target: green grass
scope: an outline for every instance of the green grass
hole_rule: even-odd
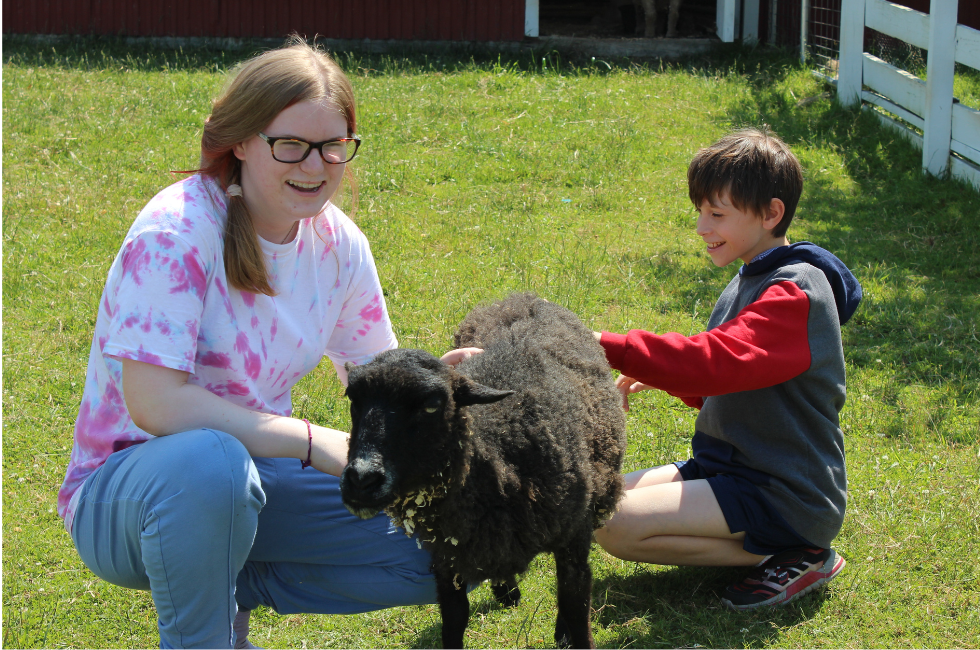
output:
[[[779,51],[730,49],[678,65],[488,57],[338,56],[357,88],[362,149],[352,166],[360,189],[355,219],[371,241],[401,345],[444,352],[461,317],[475,304],[524,288],[572,308],[593,328],[702,331],[714,301],[736,268],[715,269],[700,251],[684,180],[691,155],[735,126],[768,124],[789,142],[806,169],[805,195],[790,235],[826,246],[848,263],[865,286],[866,300],[844,331],[850,397],[843,413],[850,485],[849,510],[836,548],[849,560],[847,570],[826,590],[780,610],[735,614],[719,607],[717,593],[742,573],[737,570],[655,567],[617,561],[594,549],[596,642],[607,647],[973,647],[980,643],[980,525],[980,347],[976,315],[980,310],[980,194],[962,183],[921,176],[919,152],[864,113],[837,108],[807,71]],[[196,163],[201,123],[236,53],[128,49],[113,41],[42,42],[3,38],[3,645],[7,647],[148,647],[157,645],[155,610],[147,593],[119,589],[96,578],[80,562],[55,512],[55,497],[66,466],[101,287],[127,227],[148,198]],[[399,608],[356,616],[280,616],[262,609],[253,618],[253,642],[268,647],[427,647],[440,644],[439,610],[431,606]],[[524,602],[515,611],[496,607],[487,588],[473,592],[469,647],[548,647],[555,608],[553,562],[540,556],[523,580]],[[627,470],[687,457],[695,412],[663,394],[636,395],[629,418]],[[340,386],[326,368],[304,379],[293,395],[299,414],[343,429],[349,421]],[[958,94],[980,98],[980,77],[958,75]]]

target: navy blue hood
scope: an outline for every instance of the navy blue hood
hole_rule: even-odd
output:
[[[816,267],[824,273],[834,293],[840,324],[846,323],[856,310],[863,296],[862,288],[857,279],[840,259],[828,251],[809,242],[803,241],[789,245],[772,249],[761,258],[741,267],[738,274],[751,276],[765,273],[795,263],[804,262]]]

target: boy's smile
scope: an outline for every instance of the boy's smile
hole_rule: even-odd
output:
[[[726,193],[716,197],[714,204],[706,200],[701,204],[697,221],[696,232],[705,242],[707,252],[716,266],[723,267],[738,259],[747,264],[758,254],[775,247],[789,245],[786,236],[774,237],[772,231],[782,219],[785,207],[781,199],[773,199],[766,215],[759,215],[741,210],[732,204],[729,195]]]

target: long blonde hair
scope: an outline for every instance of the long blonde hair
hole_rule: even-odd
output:
[[[211,114],[205,124],[202,138],[200,168],[196,171],[216,180],[222,189],[241,182],[241,161],[234,155],[233,147],[262,131],[285,109],[298,102],[325,99],[333,103],[346,119],[348,135],[356,134],[356,110],[353,89],[346,75],[329,55],[293,34],[283,47],[260,54],[238,65],[232,77],[213,104]],[[242,196],[229,196],[224,238],[224,264],[229,284],[236,289],[273,296],[254,223]],[[356,202],[356,188],[349,168],[344,171]]]

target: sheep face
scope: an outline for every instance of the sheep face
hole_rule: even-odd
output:
[[[425,490],[448,480],[450,463],[462,453],[462,439],[466,434],[462,408],[497,401],[513,393],[490,388],[472,381],[424,351],[397,349],[379,354],[375,360],[363,366],[347,364],[348,384],[346,394],[349,399],[352,424],[347,464],[341,476],[341,495],[346,507],[359,518],[370,518],[405,495]]]

